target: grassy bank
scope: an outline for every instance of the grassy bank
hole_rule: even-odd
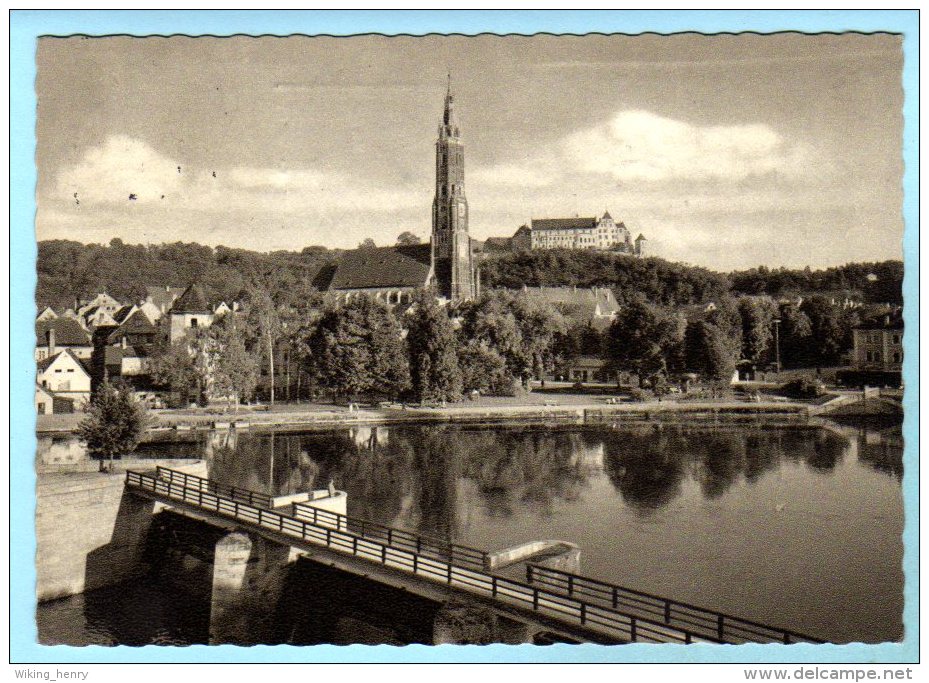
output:
[[[641,419],[666,414],[676,414],[692,416],[751,415],[806,416],[812,407],[806,402],[779,400],[755,402],[734,399],[698,400],[673,400],[611,403],[607,397],[585,394],[535,392],[519,397],[485,397],[442,406],[405,406],[401,404],[382,404],[351,409],[347,406],[322,403],[278,404],[273,407],[244,407],[238,412],[230,412],[217,408],[152,411],[151,431],[166,430],[203,429],[235,425],[239,428],[257,429],[375,423],[493,421],[548,419],[563,420]],[[82,415],[39,416],[37,426],[38,433],[62,433],[73,432]]]

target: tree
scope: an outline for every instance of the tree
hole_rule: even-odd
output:
[[[515,381],[508,369],[504,358],[484,341],[472,339],[460,348],[458,360],[462,375],[462,383],[465,391],[477,391],[483,394],[496,395],[513,395]]]
[[[358,246],[359,249],[372,249],[376,248],[376,244],[372,238],[365,238]]]
[[[715,382],[728,384],[735,371],[738,351],[731,342],[730,338],[718,327],[705,321],[688,324],[685,338],[686,358],[685,365],[687,370],[701,375]]]
[[[738,307],[742,322],[742,357],[756,364],[762,362],[769,348],[773,342],[773,321],[777,318],[778,308],[776,304],[770,297],[764,296],[742,297],[738,300]]]
[[[526,381],[533,373],[538,376],[553,365],[555,345],[558,337],[566,332],[567,327],[564,317],[552,306],[542,302],[533,301],[514,293],[497,291],[486,295],[465,309],[460,334],[461,341],[480,340],[494,350],[504,359],[511,376]]]
[[[379,394],[395,397],[409,387],[409,369],[400,327],[389,308],[367,297],[361,297],[341,305],[331,305],[324,310],[308,339],[308,358],[309,368],[321,385],[339,396],[354,399],[359,396]]]
[[[652,380],[667,372],[669,361],[677,354],[684,339],[685,323],[682,317],[664,308],[648,303],[642,299],[637,299],[621,309],[608,331],[608,353],[615,369],[632,371],[638,375],[640,384],[644,384],[646,380]]]
[[[187,340],[185,339],[164,348],[150,358],[148,366],[151,378],[157,385],[169,388],[171,392],[177,395],[179,405],[186,406],[192,401],[200,403],[205,402],[205,393],[207,382],[202,366],[199,366]]]
[[[108,459],[111,468],[113,459],[132,452],[137,446],[148,423],[148,417],[146,407],[136,400],[128,386],[115,386],[105,381],[98,389],[90,405],[85,418],[79,423],[77,431],[80,439],[85,443],[90,457],[101,458],[101,471],[103,467],[103,460]]]
[[[813,364],[827,366],[838,362],[840,354],[845,350],[844,345],[846,331],[843,327],[839,309],[824,296],[817,295],[805,299],[801,305],[801,310],[809,318],[811,335],[808,358]]]
[[[416,235],[409,231],[405,231],[399,235],[396,242],[397,246],[409,246],[421,244],[421,239]]]
[[[236,324],[234,316],[229,315],[223,318],[211,327],[211,335],[216,343],[212,349],[213,357],[213,391],[220,396],[226,396],[228,400],[233,402],[237,413],[241,399],[250,397],[255,390],[258,376],[258,362],[255,356],[247,351],[243,330]]]
[[[274,406],[275,396],[275,370],[274,366],[275,344],[281,332],[280,319],[274,302],[267,287],[255,284],[251,287],[248,293],[248,322],[257,333],[261,340],[260,346],[268,364],[270,405]]]
[[[359,303],[366,316],[365,320],[367,329],[366,340],[370,351],[369,380],[368,393],[377,396],[385,396],[394,399],[410,388],[410,372],[402,330],[399,323],[389,307],[381,302],[363,296]]]
[[[786,304],[781,307],[780,318],[779,342],[783,361],[787,367],[800,367],[809,361],[811,355],[809,347],[812,330],[809,317],[797,306],[793,304]]]
[[[457,341],[447,312],[436,304],[434,297],[428,293],[422,293],[414,298],[414,306],[408,315],[406,339],[409,357],[410,375],[414,397],[419,401],[456,401],[460,399],[463,391],[461,374],[457,354]]]

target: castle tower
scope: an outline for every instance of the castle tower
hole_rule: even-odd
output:
[[[438,129],[438,138],[436,142],[436,181],[432,220],[432,255],[438,294],[452,300],[470,299],[475,297],[475,280],[468,227],[468,206],[465,194],[464,171],[464,147],[461,141],[459,126],[454,108],[454,97],[451,92],[449,78],[449,86],[446,94],[442,121]]]

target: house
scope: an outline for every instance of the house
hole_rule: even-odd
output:
[[[717,310],[717,305],[713,302],[707,302],[709,303],[692,304],[680,306],[678,310],[688,323],[695,323],[707,321],[710,315]]]
[[[56,395],[36,383],[35,398],[35,407],[37,415],[74,413],[74,400]]]
[[[39,361],[51,357],[61,350],[68,349],[78,358],[84,360],[90,359],[93,351],[93,345],[89,334],[77,321],[72,318],[62,316],[36,323],[36,344],[35,359]]]
[[[851,354],[851,365],[855,370],[870,371],[879,371],[899,373],[902,369],[903,355],[903,323],[902,312],[899,309],[869,318],[853,329],[853,348]]]
[[[517,290],[517,294],[532,300],[544,302],[553,305],[567,315],[573,316],[599,330],[606,329],[612,322],[619,310],[619,305],[611,289],[607,288],[551,287],[532,287],[524,286],[521,290]]]
[[[208,304],[201,286],[195,283],[189,286],[172,304],[169,313],[170,328],[169,339],[172,344],[186,335],[188,330],[204,327],[209,327],[215,319],[213,308]]]
[[[117,324],[121,324],[134,313],[139,309],[135,304],[129,304],[122,307],[112,314],[112,318]]]
[[[117,311],[110,311],[103,307],[95,306],[84,310],[82,316],[86,327],[91,330],[102,327],[109,327],[116,326],[119,324],[113,316]]]
[[[80,302],[77,308],[77,313],[86,318],[87,311],[99,309],[106,312],[111,316],[124,305],[105,292],[103,292],[89,300]]]
[[[176,299],[180,297],[185,291],[185,287],[180,287],[147,285],[145,303],[152,305],[146,310],[153,323],[159,318],[170,310]],[[155,308],[158,312],[155,318],[151,318]]]
[[[613,382],[616,378],[616,373],[607,369],[608,361],[596,356],[582,355],[565,362],[562,367],[558,368],[557,373],[552,379],[561,379],[574,382]]]
[[[36,322],[43,322],[48,320],[52,320],[58,317],[58,314],[50,307],[46,306],[36,317]]]
[[[155,304],[148,300],[146,300],[137,305],[137,310],[145,315],[151,323],[155,324],[160,320],[164,313]]]
[[[80,407],[90,398],[91,390],[91,376],[86,366],[68,349],[63,349],[52,356],[41,360],[37,364],[37,385],[54,396],[73,400],[76,407]]]
[[[532,219],[529,224],[521,226],[511,238],[512,248],[529,250],[548,249],[581,249],[612,250],[633,255],[640,255],[645,238],[640,234],[633,244],[630,232],[623,222],[616,223],[607,210],[601,217],[584,217]]]
[[[157,343],[159,330],[140,309],[136,308],[122,323],[108,334],[105,341],[108,346],[118,345],[122,346],[131,345],[149,348]]]

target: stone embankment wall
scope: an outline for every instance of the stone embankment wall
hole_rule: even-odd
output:
[[[36,497],[36,588],[38,601],[51,600],[118,583],[141,573],[145,568],[142,558],[145,539],[156,507],[155,503],[124,491],[125,469],[131,464],[143,469],[152,469],[158,464],[206,477],[206,463],[202,461],[165,461],[147,460],[121,463],[120,470],[112,473],[88,472],[40,473],[37,478]]]

